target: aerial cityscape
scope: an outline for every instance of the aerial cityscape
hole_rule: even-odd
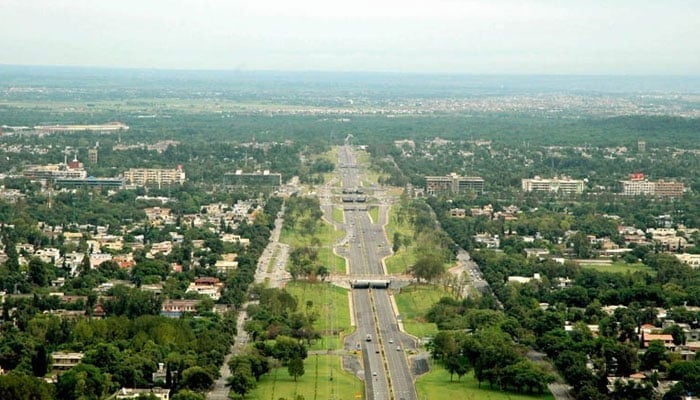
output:
[[[700,52],[700,5],[690,1],[638,2],[454,1],[404,3],[393,0],[334,6],[314,0],[290,4],[202,1],[105,2],[8,1],[0,41],[0,151],[0,400],[146,399],[364,400],[685,400],[700,399]]]

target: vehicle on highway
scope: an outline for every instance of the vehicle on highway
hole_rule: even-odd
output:
[[[397,346],[396,349],[397,351],[401,351],[401,347],[399,346]]]
[[[365,339],[367,342],[371,342],[372,340],[372,336],[371,334],[367,334]]]

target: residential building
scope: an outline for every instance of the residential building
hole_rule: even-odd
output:
[[[193,292],[201,295],[205,295],[210,297],[214,300],[219,300],[223,286],[223,283],[220,282],[218,278],[210,277],[201,277],[203,278],[198,278],[192,283],[188,286],[187,293]]]
[[[454,208],[450,210],[450,216],[454,218],[465,218],[466,214],[466,210],[463,208]]]
[[[536,175],[533,179],[522,179],[522,190],[528,192],[541,192],[564,193],[574,193],[579,194],[583,192],[584,188],[584,181],[563,177],[560,178],[556,177],[549,179],[544,179]]]
[[[683,253],[681,254],[675,254],[676,257],[682,262],[692,267],[693,268],[700,268],[700,254],[693,254]]]
[[[174,318],[178,318],[184,314],[182,313],[190,313],[197,314],[197,305],[202,301],[198,300],[165,300],[162,305],[161,311],[161,315]]]
[[[110,399],[120,400],[123,399],[137,399],[142,397],[153,396],[159,400],[169,400],[170,389],[163,388],[157,387],[151,388],[122,388],[116,393],[111,396]]]
[[[54,352],[51,354],[52,362],[52,366],[54,373],[60,373],[65,371],[79,364],[84,356],[84,354],[80,352]]]
[[[166,185],[177,184],[181,185],[185,183],[186,175],[180,164],[176,169],[141,168],[132,168],[124,173],[125,184],[139,186],[148,186],[153,185],[159,187]]]
[[[446,176],[426,176],[426,193],[430,195],[457,194],[471,192],[483,194],[484,188],[484,180],[480,177],[463,177],[453,173]]]

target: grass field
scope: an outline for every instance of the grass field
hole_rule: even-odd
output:
[[[324,334],[330,334],[331,323],[334,331],[349,333],[351,329],[349,308],[347,290],[327,283],[312,283],[299,281],[297,282],[289,282],[284,288],[298,300],[298,311],[306,311],[307,301],[312,301],[312,306],[310,311],[318,314],[318,317],[314,324],[314,328],[320,331]]]
[[[345,235],[345,232],[335,230],[330,224],[321,221],[317,223],[317,228],[314,235],[301,235],[298,229],[291,231],[287,229],[283,229],[280,236],[280,242],[286,243],[294,247],[307,247],[314,246],[311,241],[314,237],[318,239],[320,243],[318,247],[318,260],[329,267],[331,272],[345,274],[346,270],[345,259],[333,253],[331,248],[333,244]]]
[[[344,221],[344,213],[342,209],[338,207],[334,206],[332,208],[332,220],[338,223],[343,223]]]
[[[434,336],[438,331],[437,326],[433,323],[427,322],[424,317],[430,308],[441,298],[450,295],[437,285],[414,285],[403,288],[399,293],[395,294],[395,298],[406,332],[411,334],[420,338]]]
[[[483,383],[481,389],[478,388],[478,383],[471,373],[465,376],[458,383],[456,375],[454,381],[450,383],[450,377],[448,372],[440,366],[433,364],[430,372],[418,378],[416,382],[417,395],[419,399],[437,400],[446,399],[483,400],[555,400],[551,394],[532,395],[520,394],[512,392],[502,392],[495,389],[489,389],[488,383]]]
[[[406,248],[402,246],[396,253],[385,260],[387,268],[387,272],[390,274],[399,273],[404,273],[408,267],[415,263],[414,245],[412,244]],[[389,220],[386,228],[387,236],[390,242],[393,241],[394,234],[398,232],[402,238],[413,238],[414,234],[412,226],[406,221],[398,222],[397,213],[397,209],[398,205],[393,205],[389,211]]]
[[[376,206],[370,206],[369,209],[369,214],[373,223],[377,223],[379,220],[379,208]]]
[[[364,384],[358,379],[342,369],[340,355],[318,355],[312,354],[305,360],[304,365],[305,372],[303,376],[299,377],[297,383],[288,373],[286,367],[277,368],[261,378],[257,388],[244,397],[249,400],[277,400],[281,398],[292,399],[299,395],[308,400],[317,399],[364,399]]]
[[[406,250],[405,248],[401,248],[393,255],[389,257],[385,260],[388,274],[402,274],[406,272],[409,267],[415,263],[415,255],[411,249]]]
[[[609,265],[589,264],[581,263],[582,268],[592,269],[600,272],[619,273],[627,273],[642,272],[653,275],[655,274],[655,271],[649,267],[641,263],[630,264],[622,262],[617,262]]]

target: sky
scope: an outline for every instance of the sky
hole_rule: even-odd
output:
[[[0,0],[0,64],[23,65],[53,65],[177,69],[262,70],[302,71],[365,71],[467,74],[700,75],[700,0],[292,0]]]

